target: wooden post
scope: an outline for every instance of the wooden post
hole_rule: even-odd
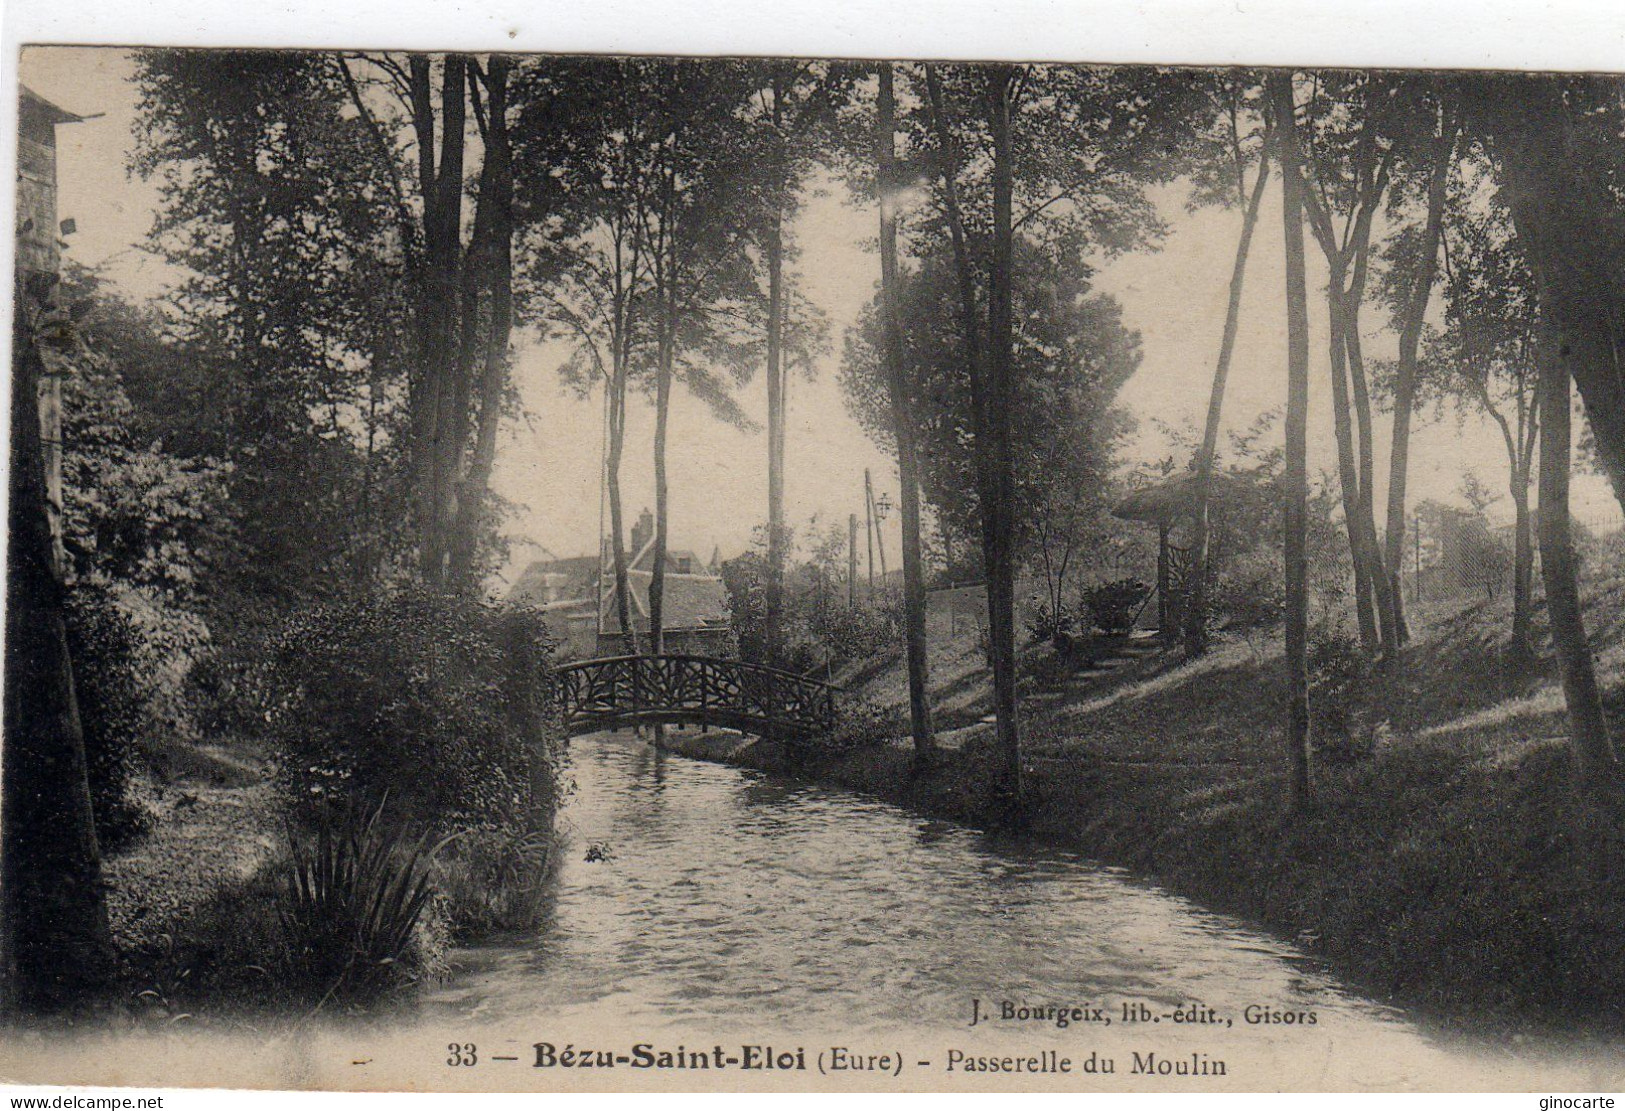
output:
[[[1168,595],[1170,582],[1169,549],[1170,526],[1166,520],[1158,520],[1159,540],[1157,574],[1158,612],[1158,622],[1159,638],[1167,640],[1171,634],[1169,627],[1170,608]]]
[[[868,591],[869,599],[872,605],[874,591],[874,549],[875,527],[873,516],[873,496],[870,470],[866,467],[864,477],[866,520],[868,551]]]
[[[1421,519],[1419,514],[1415,519],[1414,540],[1414,559],[1415,575],[1412,600],[1414,605],[1422,599],[1422,566],[1420,542],[1421,538]]]
[[[855,513],[849,515],[848,574],[847,584],[849,609],[857,609],[857,589],[858,559],[856,547],[857,533],[857,518]]]

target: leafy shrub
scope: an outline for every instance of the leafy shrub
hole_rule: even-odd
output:
[[[466,830],[434,858],[434,883],[451,938],[458,939],[478,936],[495,931],[514,931],[535,928],[545,905],[544,894],[556,857],[556,840],[550,829],[530,828],[514,832],[490,828]]]
[[[287,958],[296,979],[331,995],[378,988],[400,978],[410,978],[410,968],[401,963],[414,939],[414,932],[430,898],[430,865],[444,842],[431,847],[427,831],[413,839],[402,824],[384,823],[384,800],[372,808],[348,807],[338,819],[324,809],[312,838],[289,832],[291,867],[281,915]]]
[[[821,747],[838,751],[869,747],[886,743],[890,738],[907,735],[909,727],[902,710],[861,697],[842,701],[838,722],[833,729],[818,736],[813,742]]]
[[[149,674],[143,669],[141,631],[110,588],[98,582],[80,581],[68,593],[67,634],[87,760],[88,780],[97,835],[104,848],[116,848],[136,838],[150,826],[152,816],[132,798],[132,784],[142,764],[140,744],[147,721],[151,696]]]
[[[1030,690],[1054,689],[1076,675],[1080,664],[1079,655],[1073,643],[1068,642],[1062,647],[1057,647],[1052,651],[1034,653],[1023,661],[1021,678],[1030,681]]]
[[[1258,548],[1243,553],[1224,566],[1211,585],[1209,595],[1209,615],[1243,631],[1270,626],[1280,620],[1284,612],[1284,579],[1279,552]]]
[[[1130,577],[1084,588],[1083,599],[1094,626],[1108,634],[1120,634],[1131,630],[1142,606],[1151,593],[1152,587],[1138,579]]]
[[[876,655],[897,641],[901,624],[900,607],[849,607],[843,598],[837,601],[814,606],[807,623],[817,645],[835,664]]]
[[[776,644],[769,644],[767,621],[768,565],[762,552],[748,552],[722,565],[722,576],[729,600],[730,620],[740,656],[804,674],[885,652],[897,640],[902,621],[902,599],[898,593],[878,591],[865,606],[850,607],[845,582],[836,580],[827,567],[804,564],[787,569]]]
[[[1024,623],[1034,642],[1049,642],[1059,647],[1076,632],[1077,618],[1073,611],[1063,603],[1058,608],[1052,607],[1048,599],[1034,595],[1029,601],[1024,617]]]
[[[1328,763],[1352,763],[1369,757],[1374,750],[1375,732],[1370,721],[1371,689],[1374,673],[1371,662],[1358,641],[1339,624],[1317,629],[1311,634],[1308,656],[1310,691],[1311,734],[1317,754]]]
[[[256,738],[263,737],[267,729],[268,707],[275,701],[266,686],[273,671],[264,664],[263,645],[240,644],[217,645],[197,661],[187,677],[187,700],[195,727],[203,736]]]
[[[539,777],[532,766],[530,746],[559,742],[559,730],[548,700],[550,642],[538,614],[407,587],[315,606],[288,622],[265,655],[263,680],[251,685],[260,698],[274,750],[278,782],[298,810],[340,799],[389,797],[405,816],[442,829],[466,826],[513,826],[557,791],[549,771],[559,764],[553,753],[541,753]]]

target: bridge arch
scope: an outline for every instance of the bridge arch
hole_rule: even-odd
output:
[[[654,656],[623,656],[584,660],[554,669],[555,694],[568,736],[645,724],[689,724],[712,725],[760,735],[805,736],[827,731],[835,726],[837,687],[780,669],[741,660],[695,655],[674,654]]]

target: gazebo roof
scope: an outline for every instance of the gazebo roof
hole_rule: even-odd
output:
[[[1193,472],[1183,472],[1133,491],[1112,509],[1113,515],[1121,519],[1170,524],[1194,513],[1197,504],[1198,486],[1198,475]],[[1221,499],[1231,480],[1216,469],[1211,476],[1209,499]]]
[[[97,117],[88,117],[71,112],[53,103],[24,85],[20,87],[20,97],[24,110],[34,111],[51,124],[77,122]]]

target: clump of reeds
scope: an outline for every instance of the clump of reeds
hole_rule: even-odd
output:
[[[451,838],[431,844],[428,831],[414,836],[405,824],[385,822],[385,801],[370,808],[350,806],[337,816],[324,810],[311,835],[289,830],[290,867],[280,915],[288,962],[294,975],[313,987],[326,986],[322,999],[373,991],[415,978],[416,962],[408,960],[416,928],[433,893],[430,870],[435,857]]]

